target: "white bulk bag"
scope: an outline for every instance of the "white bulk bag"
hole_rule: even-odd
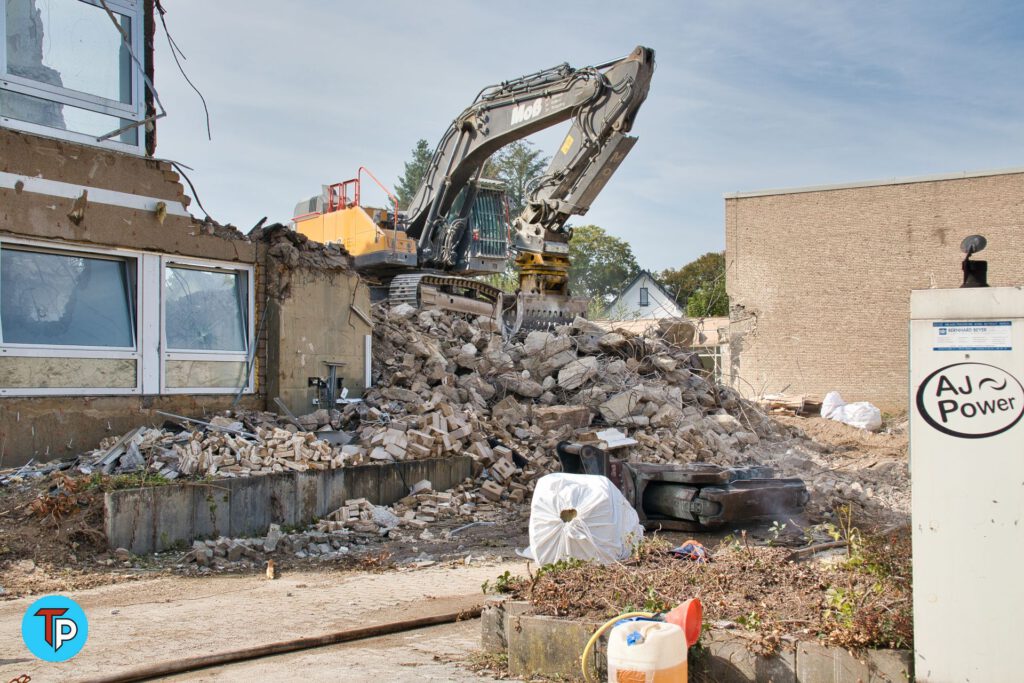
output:
[[[631,554],[633,546],[644,536],[637,513],[611,481],[604,476],[556,473],[547,475],[538,480],[532,499],[529,527],[530,547],[523,555],[542,565],[565,559],[594,560],[603,564],[625,559]]]
[[[842,422],[851,426],[872,431],[878,431],[882,425],[882,419],[880,410],[872,404],[868,402],[845,403],[838,392],[833,391],[828,393],[822,402],[821,417]]]

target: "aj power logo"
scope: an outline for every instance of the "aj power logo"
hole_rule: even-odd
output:
[[[1024,414],[1024,386],[1010,373],[996,366],[973,362],[965,362],[945,366],[931,373],[922,383],[917,393],[916,401],[919,412],[928,424],[943,433],[960,438],[986,438],[1005,432],[1019,422]]]
[[[51,662],[63,662],[77,655],[85,644],[88,633],[88,623],[84,612],[78,604],[69,598],[57,595],[51,595],[39,599],[29,607],[22,619],[22,633],[24,642],[28,648],[37,658]]]

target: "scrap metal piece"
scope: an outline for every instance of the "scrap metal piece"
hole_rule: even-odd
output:
[[[607,476],[616,485],[639,514],[641,522],[646,526],[658,526],[669,529],[690,530],[753,521],[758,519],[801,514],[809,499],[809,493],[804,482],[796,478],[776,478],[773,468],[762,466],[731,468],[708,463],[672,464],[634,463],[609,458],[604,450],[588,444],[560,442],[556,449],[564,472]]]

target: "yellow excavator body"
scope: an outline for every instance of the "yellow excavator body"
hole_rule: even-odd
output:
[[[381,227],[376,216],[384,214],[382,210],[353,205],[333,211],[296,217],[294,221],[296,230],[312,240],[326,244],[334,243],[343,245],[355,261],[357,270],[364,266],[369,267],[393,260],[390,256],[398,256],[401,261],[409,261],[414,265],[416,260],[417,242],[403,232]]]

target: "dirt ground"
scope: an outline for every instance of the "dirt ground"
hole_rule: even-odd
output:
[[[482,584],[504,572],[522,573],[525,561],[438,565],[418,570],[371,572],[285,572],[272,582],[264,577],[223,575],[201,578],[165,576],[138,583],[124,583],[68,592],[83,608],[89,620],[89,640],[81,653],[65,664],[49,664],[33,658],[21,642],[20,627],[22,616],[34,598],[28,597],[0,603],[0,681],[28,673],[34,683],[77,680],[123,672],[137,666],[179,659],[185,652],[190,656],[210,654],[386,622],[454,612],[483,603]],[[388,680],[423,680],[416,671],[408,678],[396,678],[391,674],[404,672],[400,658],[383,655],[381,641],[409,643],[413,650],[422,652],[421,635],[395,636],[307,653],[298,653],[252,663],[248,671],[263,671],[264,664],[288,675],[281,680],[299,680],[295,674],[306,666],[292,663],[314,661],[325,668],[308,669],[302,680],[371,680],[389,670]],[[476,620],[454,631],[462,644],[450,649],[448,659],[459,659],[472,630],[478,643],[480,622]],[[229,676],[223,680],[256,680],[252,677],[235,678],[236,667],[227,667],[232,672],[192,674],[181,680],[221,680],[206,676]],[[344,653],[352,670],[335,667],[332,649]],[[450,672],[434,680],[449,680],[450,676],[466,674],[465,680],[478,680],[453,664]],[[409,654],[413,661],[426,664],[434,661]],[[364,660],[360,652],[378,652]],[[433,633],[448,634],[443,627]]]

